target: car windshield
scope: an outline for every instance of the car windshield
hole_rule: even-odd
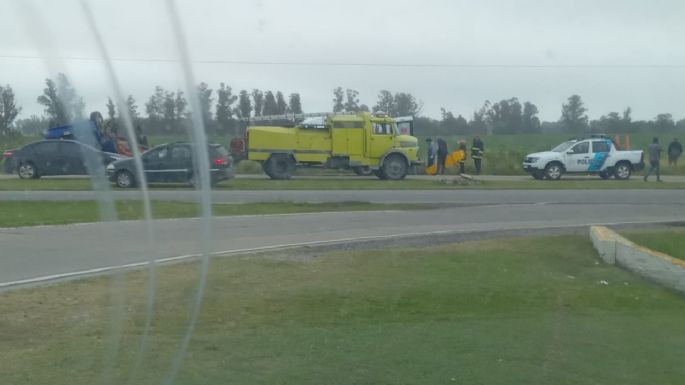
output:
[[[486,0],[342,0],[161,0],[0,0],[0,309],[0,385],[429,384],[685,384],[685,163],[681,144],[685,139],[685,24],[684,0]]]
[[[556,152],[560,153],[565,151],[575,144],[577,142],[573,141],[567,141],[555,147],[550,151],[555,152]]]

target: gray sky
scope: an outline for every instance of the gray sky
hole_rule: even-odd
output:
[[[660,112],[671,112],[677,120],[685,117],[685,107],[679,98],[685,88],[685,53],[681,45],[685,34],[684,1],[582,0],[569,1],[495,0],[407,0],[373,1],[257,0],[253,1],[177,0],[192,54],[196,78],[216,88],[221,81],[238,90],[258,88],[301,93],[305,112],[331,111],[332,89],[338,86],[359,90],[361,102],[373,107],[379,89],[410,92],[423,102],[423,114],[438,118],[441,106],[468,117],[486,100],[496,101],[514,96],[537,104],[542,120],[558,120],[563,101],[574,92],[582,96],[592,118],[632,106],[634,119],[650,119]],[[43,113],[36,101],[51,70],[64,69],[87,104],[87,110],[102,109],[108,95],[113,95],[99,60],[75,60],[99,57],[78,1],[34,1],[40,15],[17,12],[12,0],[0,0],[0,84],[11,84],[24,110],[21,117]],[[91,5],[112,56],[119,59],[114,63],[126,92],[137,98],[141,110],[156,84],[172,90],[182,85],[164,0],[90,0]],[[60,56],[62,60],[42,60],[47,56]],[[392,64],[415,66],[382,66]]]

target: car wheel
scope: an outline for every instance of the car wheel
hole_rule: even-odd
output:
[[[544,179],[545,175],[543,171],[533,171],[531,174],[533,178],[537,180],[541,180]]]
[[[116,183],[117,187],[122,188],[130,188],[135,186],[135,181],[133,176],[130,172],[125,170],[120,170],[116,175]]]
[[[294,173],[296,166],[294,160],[291,156],[284,154],[272,154],[269,159],[265,162],[264,167],[265,172],[271,179],[282,180],[290,179]]]
[[[407,174],[408,165],[404,158],[400,155],[392,154],[385,158],[383,162],[382,171],[384,175],[387,179],[394,180],[400,180],[404,178]]]
[[[18,172],[18,176],[22,179],[35,179],[39,178],[37,170],[34,165],[30,162],[26,162],[19,165],[17,172]]]
[[[361,176],[369,176],[374,175],[374,171],[368,166],[361,166],[359,167],[353,167],[352,169],[355,174]]]
[[[611,174],[606,171],[603,171],[599,173],[600,178],[604,180],[606,180],[610,178],[611,176]]]
[[[562,166],[558,163],[551,163],[546,166],[544,173],[545,177],[550,180],[559,180],[563,172]]]
[[[615,173],[614,174],[616,179],[622,180],[626,180],[630,178],[632,171],[631,165],[625,162],[620,162],[622,163],[617,164],[615,169]]]

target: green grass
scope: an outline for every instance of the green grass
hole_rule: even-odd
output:
[[[433,180],[426,180],[410,179],[399,181],[387,181],[363,178],[319,179],[297,178],[290,180],[247,179],[234,179],[219,183],[215,190],[444,190],[465,189],[488,190],[502,189],[525,190],[580,189],[685,189],[685,183],[681,182],[666,183],[644,182],[637,176],[630,180],[626,181],[592,179],[588,180],[568,179],[562,179],[558,181],[538,181],[531,179],[523,181],[484,181],[480,183],[471,185],[461,185],[442,182],[442,178],[437,177]],[[78,179],[48,178],[36,180],[23,180],[17,179],[0,179],[0,191],[71,191],[92,190],[91,182],[86,179]],[[191,189],[187,184],[155,184],[150,188],[163,190],[174,189]],[[111,189],[119,191],[115,186]]]
[[[0,201],[0,227],[13,227],[77,223],[94,222],[101,220],[100,212],[97,203],[92,201]],[[213,204],[213,216],[253,215],[347,211],[400,210],[417,210],[436,209],[450,206],[446,204],[380,204],[364,202],[299,203],[289,202],[270,202],[264,203],[229,204]],[[187,218],[200,216],[200,207],[194,203],[166,201],[152,201],[152,208],[153,217],[158,219],[165,218]],[[125,220],[142,219],[144,216],[142,203],[138,201],[118,201],[115,205],[118,219]]]
[[[435,248],[366,251],[300,255],[293,251],[264,257],[215,258],[211,263],[202,310],[187,356],[176,383],[183,384],[558,384],[680,384],[685,376],[681,350],[685,344],[685,298],[652,285],[620,269],[599,263],[590,242],[584,237],[564,236],[560,237],[471,242]],[[71,385],[102,383],[104,353],[112,347],[107,331],[122,327],[120,354],[113,362],[111,384],[125,384],[140,342],[145,310],[145,272],[128,273],[116,292],[117,280],[101,277],[47,287],[18,290],[0,295],[0,355],[3,383],[18,385],[40,384]],[[172,362],[186,326],[197,275],[196,264],[163,267],[157,273],[155,320],[138,384],[160,384]],[[124,292],[124,314],[114,312],[112,303]]]
[[[632,241],[638,244],[669,255],[675,258],[685,260],[685,229],[681,228],[674,228],[676,229],[663,230],[659,231],[627,232],[623,234]]]

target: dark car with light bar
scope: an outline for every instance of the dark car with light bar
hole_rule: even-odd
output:
[[[195,145],[187,142],[177,142],[157,146],[142,154],[142,161],[146,179],[148,183],[188,183],[194,186],[197,182],[197,172],[193,164]],[[232,160],[226,149],[220,144],[208,144],[208,149],[211,180],[212,185],[216,185],[219,181],[230,179],[235,175],[232,166]],[[121,188],[131,188],[139,184],[141,179],[137,174],[134,159],[130,158],[115,162],[107,166],[108,179]]]

